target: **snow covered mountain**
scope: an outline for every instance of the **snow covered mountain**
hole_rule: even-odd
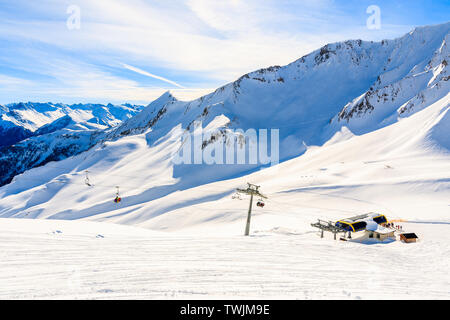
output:
[[[450,51],[449,46],[450,36],[447,24],[443,26],[427,27],[418,28],[406,36],[396,41],[384,41],[382,45],[394,47],[381,74],[365,93],[348,103],[335,118],[340,125],[343,121],[354,133],[365,133],[393,123],[422,109],[438,100],[450,91],[450,75],[448,65],[450,58]]]
[[[72,122],[69,118],[62,118],[51,126],[64,129],[41,128],[42,134],[0,151],[0,171],[3,185],[15,177],[12,183],[0,188],[0,216],[63,219],[78,219],[85,218],[140,225],[159,230],[178,230],[208,224],[227,228],[242,217],[241,204],[231,204],[229,198],[234,188],[249,180],[271,189],[271,195],[282,199],[285,195],[293,203],[293,197],[304,198],[304,192],[333,194],[335,190],[352,197],[358,196],[348,209],[362,208],[357,201],[378,210],[383,206],[363,200],[369,194],[384,193],[386,207],[401,208],[412,190],[418,190],[417,199],[438,198],[434,214],[442,220],[448,207],[442,201],[450,190],[448,172],[450,137],[448,118],[449,102],[448,62],[450,58],[448,47],[450,23],[419,28],[401,38],[379,42],[347,41],[328,45],[284,67],[275,66],[249,73],[205,96],[185,103],[166,93],[133,117],[110,129],[70,131],[64,124]],[[201,121],[212,133],[201,142],[206,146],[215,138],[232,139],[235,129],[279,128],[281,165],[258,171],[259,165],[173,165],[173,155],[180,149],[182,133],[194,130],[194,121]],[[119,206],[111,201],[119,185],[124,201]],[[421,217],[418,207],[411,207],[410,217]],[[90,172],[91,188],[84,183],[86,169]],[[401,216],[399,210],[393,210],[392,215]],[[42,167],[29,169],[47,163]]]
[[[357,40],[330,44],[284,67],[275,66],[249,73],[210,94],[190,102],[179,102],[167,92],[138,115],[114,129],[115,134],[123,135],[143,132],[149,128],[153,130],[152,136],[156,139],[166,134],[179,124],[186,129],[195,120],[202,120],[205,127],[219,115],[228,118],[227,128],[281,128],[281,138],[289,148],[282,148],[283,159],[303,153],[306,145],[322,145],[344,125],[359,134],[366,133],[393,123],[403,117],[408,116],[443,97],[450,90],[448,64],[450,54],[448,44],[450,40],[450,23],[441,25],[418,28],[397,40],[385,40],[379,43]]]
[[[11,145],[34,135],[39,135],[50,132],[48,131],[62,129],[61,125],[67,126],[71,123],[76,123],[88,130],[93,129],[101,130],[115,126],[139,112],[143,106],[127,105],[116,106],[111,104],[106,105],[96,104],[80,104],[72,105],[45,103],[21,102],[0,106],[0,147]],[[37,131],[44,126],[48,126],[45,131]],[[66,121],[57,121],[65,116]],[[69,116],[72,121],[67,121]]]
[[[92,146],[91,137],[98,135],[106,129],[114,127],[138,113],[144,107],[133,105],[121,105],[81,104],[71,105],[44,103],[33,103],[29,102],[0,106],[0,185],[7,183],[17,174],[35,166],[51,161],[59,160],[86,150]]]

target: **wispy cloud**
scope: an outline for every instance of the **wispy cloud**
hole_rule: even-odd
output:
[[[5,98],[12,94],[18,98],[14,101],[47,101],[73,103],[83,102],[116,103],[139,103],[146,104],[157,98],[167,90],[171,90],[176,97],[183,100],[190,100],[212,91],[214,89],[173,87],[161,86],[145,86],[136,81],[111,74],[91,65],[77,61],[65,61],[58,58],[41,64],[36,67],[26,64],[22,66],[22,71],[27,72],[32,70],[46,76],[38,81],[31,81],[23,78],[7,76],[0,74],[0,97],[1,103],[13,102]],[[48,97],[57,97],[52,100]],[[44,56],[39,57],[44,60]]]
[[[127,69],[146,76],[156,79],[160,80],[173,85],[180,88],[184,88],[184,87],[175,82],[160,76],[155,75],[148,72],[144,70],[126,64],[122,64],[123,67]]]

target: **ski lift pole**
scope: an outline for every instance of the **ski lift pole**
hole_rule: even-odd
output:
[[[85,172],[85,184],[89,186],[91,186],[91,184],[89,178],[89,172],[87,169]]]
[[[247,183],[249,188],[245,189],[237,189],[237,192],[244,193],[250,195],[250,200],[248,213],[245,231],[245,236],[248,236],[250,232],[251,213],[252,209],[253,196],[256,195],[261,197],[267,199],[267,197],[260,193],[259,190],[260,186],[258,186],[253,184]]]
[[[250,202],[249,207],[247,221],[246,223],[245,236],[248,236],[249,234],[250,229],[251,215],[252,205],[253,197],[253,193],[252,193],[250,198]]]

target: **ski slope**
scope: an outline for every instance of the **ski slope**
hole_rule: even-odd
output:
[[[407,245],[399,242],[388,244],[361,245],[357,243],[320,239],[315,232],[299,232],[277,229],[255,232],[251,237],[214,235],[210,236],[168,234],[137,228],[104,223],[77,221],[10,219],[0,219],[0,299],[231,299],[280,299],[448,299],[450,282],[448,271],[449,265],[448,224],[426,224],[404,223],[403,228],[418,232],[422,242]]]

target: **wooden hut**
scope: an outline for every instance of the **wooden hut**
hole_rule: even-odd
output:
[[[400,240],[406,243],[415,243],[417,241],[418,237],[415,233],[404,233],[400,234]]]

